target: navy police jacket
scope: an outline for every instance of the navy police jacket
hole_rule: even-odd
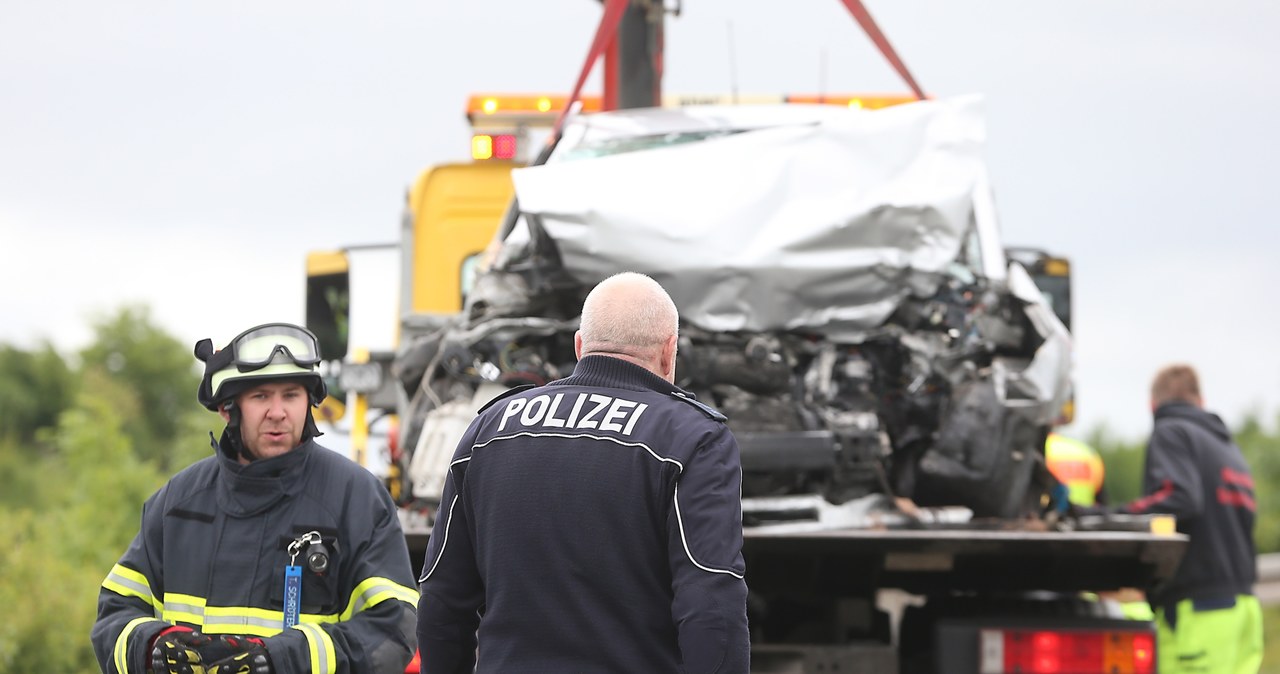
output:
[[[455,451],[420,580],[418,635],[424,673],[485,672],[748,672],[749,656],[741,519],[741,471],[738,446],[720,414],[642,367],[611,356],[584,356],[570,377],[494,400],[472,422]]]

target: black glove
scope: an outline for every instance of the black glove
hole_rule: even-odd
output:
[[[228,673],[241,671],[252,674],[272,674],[270,662],[261,639],[236,635],[207,635],[196,631],[176,630],[161,634],[155,643],[152,651],[151,668],[155,674],[213,674],[224,662],[228,668],[220,671]],[[238,670],[233,667],[232,659],[241,655],[260,656],[264,668]],[[246,662],[256,662],[251,656]]]

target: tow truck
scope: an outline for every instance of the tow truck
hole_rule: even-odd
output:
[[[873,473],[887,488],[843,501],[820,493],[744,494],[744,553],[747,562],[754,672],[1154,672],[1154,629],[1150,622],[1124,620],[1114,603],[1083,598],[1081,594],[1147,586],[1173,575],[1186,542],[1167,518],[1080,518],[1063,516],[1061,505],[1048,497],[1013,516],[942,503],[925,508]],[[471,100],[473,161],[429,168],[410,191],[400,246],[402,263],[400,352],[341,367],[349,391],[358,398],[392,400],[401,426],[394,432],[389,487],[402,505],[402,520],[415,563],[421,563],[443,466],[476,407],[513,381],[503,374],[530,372],[514,365],[521,345],[513,341],[488,372],[474,355],[444,348],[408,348],[466,323],[475,269],[498,253],[494,248],[521,215],[510,173],[527,159],[520,149],[538,126],[559,134],[578,91],[568,97],[483,95]],[[341,338],[345,273],[330,254],[313,256],[312,269],[328,271],[309,278],[308,323],[323,339],[332,338],[337,353],[346,353]],[[1069,266],[1064,259],[1036,252],[1029,267],[1062,324],[1070,321]],[[875,99],[898,103],[889,96],[823,96],[843,108],[872,107]],[[436,375],[477,364],[478,386]],[[1042,466],[1041,446],[1018,448],[1017,462]],[[583,101],[577,115],[610,108],[609,95]],[[609,0],[604,18],[625,4]],[[661,97],[664,104],[679,105],[679,98]]]

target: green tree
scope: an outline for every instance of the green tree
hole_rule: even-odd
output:
[[[89,371],[75,404],[63,413],[49,438],[56,451],[38,458],[30,468],[46,476],[45,486],[33,502],[19,507],[8,507],[0,518],[0,568],[5,569],[5,583],[0,584],[0,606],[23,609],[0,612],[0,672],[91,672],[97,667],[87,636],[96,615],[96,597],[102,580],[137,529],[141,502],[163,482],[164,476],[152,462],[139,459],[124,428],[132,391],[98,371]]]
[[[63,359],[50,344],[46,343],[35,351],[25,351],[9,345],[0,345],[0,411],[0,437],[13,441],[16,449],[34,452],[33,442],[39,429],[53,426],[61,412],[71,405],[75,388],[75,375]]]
[[[1235,438],[1251,468],[1255,484],[1255,495],[1257,502],[1257,514],[1255,539],[1259,553],[1280,551],[1280,412],[1274,417],[1271,430],[1265,427],[1256,412],[1246,416],[1235,432]]]
[[[1141,496],[1143,467],[1146,440],[1131,441],[1120,438],[1110,431],[1104,424],[1088,433],[1086,442],[1098,451],[1104,463],[1105,469],[1104,483],[1108,500],[1112,504],[1125,503]]]
[[[32,353],[0,348],[0,404],[10,407],[12,399],[26,405],[37,390],[37,404],[17,408],[14,418],[0,435],[0,568],[5,575],[0,587],[0,605],[21,610],[0,611],[0,673],[96,671],[97,665],[87,637],[96,615],[96,600],[102,580],[137,532],[142,502],[161,485],[174,468],[210,454],[208,431],[220,427],[222,421],[197,405],[195,360],[187,348],[153,324],[146,309],[126,308],[95,325],[98,340],[82,352],[81,367],[73,372],[51,348]]]
[[[187,415],[196,407],[194,400],[199,381],[193,352],[154,324],[147,307],[126,306],[113,315],[101,318],[94,323],[95,341],[80,354],[85,370],[98,369],[123,382],[136,398],[140,413],[125,416],[124,429],[131,439],[136,452],[143,458],[155,460],[162,469],[169,469],[179,464],[173,452]]]

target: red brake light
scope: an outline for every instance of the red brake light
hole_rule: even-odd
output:
[[[1149,634],[1137,634],[1133,636],[1132,648],[1133,654],[1134,674],[1154,674],[1155,668],[1154,637]]]
[[[497,159],[510,160],[515,158],[516,152],[516,138],[514,135],[505,134],[501,135],[494,135],[492,139],[493,158]]]

